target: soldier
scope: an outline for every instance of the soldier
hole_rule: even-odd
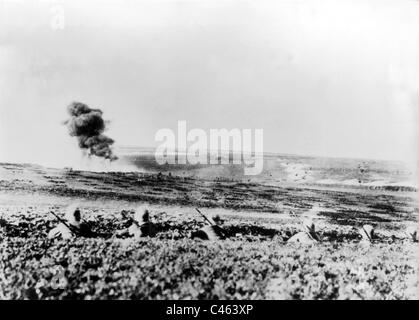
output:
[[[407,237],[407,238],[413,242],[418,242],[417,235],[417,228],[415,226],[411,225],[406,228],[405,233]]]
[[[118,231],[117,234],[119,236],[126,235],[131,236],[135,238],[146,237],[153,237],[157,234],[156,227],[150,220],[150,213],[148,209],[143,206],[139,206],[134,214],[134,218],[132,221],[132,225],[126,229]]]
[[[317,233],[315,229],[315,226],[312,220],[305,220],[303,223],[303,230],[299,232],[286,241],[290,243],[313,244],[314,244],[320,241],[320,238]]]
[[[217,215],[215,217],[208,219],[211,224],[204,227],[192,233],[191,238],[194,239],[208,240],[213,241],[218,240],[222,240],[226,238],[226,234],[222,227],[221,226],[224,221]]]
[[[4,230],[8,227],[8,224],[6,220],[2,218],[0,218],[0,235],[2,234]]]
[[[76,205],[70,205],[67,209],[64,219],[60,219],[54,214],[58,218],[60,222],[57,227],[53,228],[48,234],[48,238],[52,239],[59,238],[66,239],[70,239],[76,236],[81,236],[88,237],[92,235],[91,231],[86,223],[82,222],[81,216],[81,212],[80,208]]]
[[[368,246],[373,242],[374,236],[374,230],[373,226],[366,224],[367,225],[363,225],[362,228],[359,229],[359,232],[362,237],[362,238],[359,244]]]

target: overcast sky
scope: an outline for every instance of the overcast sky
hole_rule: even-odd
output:
[[[419,54],[419,1],[408,0],[368,1],[191,1],[24,1],[0,0],[0,161],[37,161],[42,158],[68,157],[76,151],[77,142],[68,138],[66,129],[61,123],[67,116],[65,108],[71,101],[78,100],[103,109],[105,118],[112,120],[107,134],[116,140],[117,145],[155,146],[154,135],[159,128],[176,128],[177,120],[186,120],[189,128],[251,128],[264,128],[264,151],[329,156],[413,160],[418,152]],[[54,16],[62,7],[66,24],[63,29],[53,29]]]

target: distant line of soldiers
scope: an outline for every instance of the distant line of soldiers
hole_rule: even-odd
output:
[[[88,223],[82,219],[80,207],[71,205],[67,209],[63,220],[51,211],[60,223],[48,233],[48,238],[53,239],[59,238],[66,239],[70,239],[77,236],[90,237],[94,235]],[[157,233],[155,225],[150,220],[150,214],[148,209],[144,207],[139,207],[136,211],[129,227],[125,229],[117,231],[116,235],[121,236],[125,235],[136,238],[145,237],[154,237]]]
[[[321,242],[321,238],[317,232],[314,224],[311,220],[307,220],[303,222],[303,226],[302,230],[288,239],[287,243],[315,244],[316,243]],[[361,239],[360,244],[364,246],[368,246],[373,243],[376,238],[375,232],[373,226],[368,224],[366,224],[359,228],[357,232],[361,235]],[[406,227],[404,239],[414,242],[418,242],[417,233],[417,228],[413,226]]]
[[[303,221],[303,230],[292,236],[287,242],[290,243],[315,244],[313,243],[321,242],[321,239],[315,228],[315,224],[311,220]],[[363,225],[358,231],[361,236],[361,240],[360,243],[364,245],[373,243],[374,235],[374,228],[370,225]]]
[[[48,233],[48,238],[53,239],[59,238],[66,239],[70,239],[77,236],[90,237],[94,235],[90,228],[88,223],[82,220],[80,207],[72,205],[67,208],[64,219],[51,212],[58,220],[59,224]],[[133,237],[134,239],[144,237],[155,237],[157,233],[156,225],[150,221],[150,212],[145,206],[139,206],[136,211],[129,227],[116,232],[116,236],[124,236]],[[223,221],[218,215],[212,218],[208,218],[203,214],[209,224],[191,234],[191,239],[212,240],[221,240],[226,238],[226,232],[222,229],[221,225]]]
[[[77,236],[90,237],[93,235],[88,223],[82,220],[80,208],[71,204],[67,209],[63,219],[51,212],[58,220],[59,224],[48,233],[48,238],[53,239],[59,238],[66,239],[70,239]],[[139,206],[135,212],[130,227],[117,231],[115,235],[133,237],[134,239],[144,237],[155,237],[157,233],[156,225],[150,220],[150,211],[144,206]],[[217,215],[209,218],[204,215],[197,209],[197,210],[205,219],[208,224],[197,231],[192,232],[191,239],[212,240],[222,240],[227,238],[227,234],[221,225],[224,221]]]
[[[94,235],[90,227],[89,223],[82,219],[81,209],[75,205],[70,205],[67,209],[64,218],[61,218],[53,212],[52,213],[60,223],[48,233],[48,239],[54,239],[58,238],[67,239],[78,236],[89,237]],[[137,208],[131,221],[131,225],[125,229],[117,231],[114,235],[132,237],[135,239],[145,237],[155,237],[157,233],[156,225],[150,219],[150,212],[144,205]],[[200,211],[196,209],[206,221],[207,225],[191,233],[191,238],[196,239],[213,241],[226,239],[229,236],[222,226],[224,221],[217,215],[213,217],[208,217]],[[286,241],[289,243],[313,244],[323,241],[317,231],[314,222],[310,219],[303,221],[301,231],[295,234]],[[366,224],[361,227],[358,231],[361,236],[361,245],[369,245],[374,242],[375,235],[373,226]],[[417,233],[417,228],[414,226],[409,226],[405,231],[405,236],[404,238],[414,242],[418,242]]]

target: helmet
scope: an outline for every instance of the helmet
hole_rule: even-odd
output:
[[[135,213],[134,216],[134,220],[139,223],[149,222],[150,218],[149,217],[149,211],[146,206],[142,205],[137,208]]]
[[[80,207],[76,204],[72,204],[67,207],[65,215],[65,219],[72,225],[76,225],[80,224],[81,220],[81,212]]]

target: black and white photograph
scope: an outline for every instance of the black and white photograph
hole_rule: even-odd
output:
[[[0,0],[0,300],[152,300],[171,301],[163,311],[167,319],[174,314],[197,318],[207,314],[215,316],[251,315],[255,300],[419,300],[419,159],[419,0]],[[219,303],[205,309],[179,305],[184,300],[236,300],[225,307]]]

